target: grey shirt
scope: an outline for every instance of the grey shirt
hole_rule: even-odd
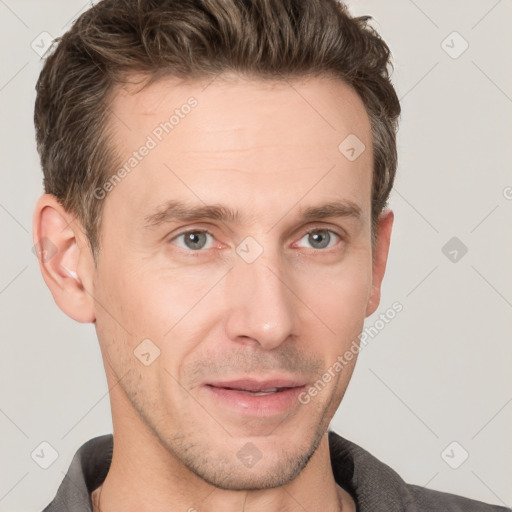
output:
[[[333,474],[337,483],[351,494],[357,505],[357,512],[512,512],[510,508],[486,504],[482,502],[451,494],[424,488],[418,485],[408,484],[393,470],[360,447],[329,430],[329,441]],[[42,512],[92,512],[91,493],[103,483],[110,466],[113,449],[113,435],[109,434],[94,438],[82,445],[76,453],[53,501]]]

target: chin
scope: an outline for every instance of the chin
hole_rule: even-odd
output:
[[[220,489],[227,490],[261,490],[279,487],[287,484],[296,478],[306,466],[315,452],[321,440],[322,435],[315,435],[305,441],[305,436],[301,436],[302,441],[289,446],[294,441],[288,437],[272,435],[272,439],[261,437],[246,437],[243,442],[238,439],[236,443],[240,448],[232,449],[234,442],[223,447],[214,447],[202,444],[194,444],[181,451],[181,461],[189,470],[206,482]]]
[[[221,471],[217,468],[202,467],[193,469],[196,474],[205,481],[219,489],[244,491],[276,488],[287,484],[297,477],[307,464],[312,455],[304,454],[297,457],[276,460],[276,463],[265,463],[262,458],[252,467],[243,467],[238,463],[227,466]]]

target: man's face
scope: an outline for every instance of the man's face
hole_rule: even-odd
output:
[[[137,163],[132,160],[125,177],[105,196],[99,259],[94,284],[96,326],[111,386],[121,379],[115,390],[114,426],[121,409],[133,409],[170,454],[208,482],[231,489],[272,487],[286,483],[297,475],[313,454],[344,394],[355,364],[355,358],[333,377],[306,405],[298,397],[317,381],[350,346],[362,330],[364,318],[377,307],[372,298],[371,203],[372,157],[370,125],[361,100],[348,85],[323,78],[280,84],[237,80],[226,82],[218,78],[206,87],[206,83],[181,84],[167,78],[134,95],[130,88],[122,89],[112,105],[115,144],[126,162],[138,150]],[[202,215],[198,218],[173,218],[171,214],[155,216],[171,201],[190,209],[214,205],[238,213],[237,218]],[[367,147],[357,159],[349,158],[337,146],[352,133]],[[344,205],[345,215],[301,217],[308,210],[330,203]],[[162,128],[177,108],[171,130]]]

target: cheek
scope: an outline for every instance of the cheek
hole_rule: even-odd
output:
[[[112,305],[112,314],[122,318],[129,331],[139,335],[152,335],[161,338],[192,309],[194,305],[205,292],[212,277],[199,270],[189,271],[169,269],[152,268],[139,262],[137,266],[128,264],[122,264],[112,265],[109,273],[101,278],[101,286],[102,294],[107,302]]]
[[[155,367],[163,367],[172,375],[177,376],[181,362],[196,349],[197,345],[204,337],[201,333],[210,325],[209,320],[215,309],[215,304],[211,303],[205,295],[219,278],[216,272],[207,272],[200,269],[178,271],[166,269],[151,271],[142,265],[137,269],[123,271],[120,264],[112,272],[102,278],[100,293],[104,302],[112,305],[108,313],[102,312],[98,318],[98,338],[103,331],[103,338],[108,345],[112,345],[111,340],[116,340],[116,347],[109,346],[109,350],[119,363],[126,364],[126,357],[131,357],[143,340],[151,340],[151,343],[145,342],[149,348],[149,352],[157,354]]]
[[[317,318],[318,323],[323,323],[322,331],[333,336],[337,341],[337,345],[345,342],[343,338],[350,336],[362,329],[367,305],[372,283],[370,258],[367,251],[359,251],[339,264],[327,268],[315,267],[301,269],[298,291],[298,295]]]

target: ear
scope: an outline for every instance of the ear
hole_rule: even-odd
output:
[[[384,276],[387,261],[394,215],[393,210],[386,209],[380,214],[377,231],[377,240],[372,271],[372,287],[367,305],[366,316],[369,316],[375,312],[379,305],[380,301],[381,284]]]
[[[65,314],[77,321],[83,323],[91,323],[95,321],[94,302],[91,284],[93,280],[94,266],[91,250],[79,221],[67,212],[58,201],[56,197],[50,194],[44,194],[39,199],[36,204],[33,216],[33,231],[34,251],[38,257],[40,269],[44,280],[51,292],[56,303]]]

